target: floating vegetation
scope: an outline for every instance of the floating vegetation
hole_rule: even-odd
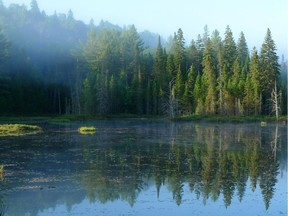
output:
[[[262,121],[260,124],[262,127],[267,126],[267,122]]]
[[[36,133],[42,132],[42,128],[38,126],[34,125],[16,124],[1,124],[0,127],[0,136],[21,136],[25,135],[38,134]]]
[[[85,135],[94,134],[96,132],[96,128],[94,127],[80,127],[78,130],[79,133]]]
[[[0,165],[0,174],[1,176],[4,172],[4,165]]]
[[[0,181],[3,181],[4,179],[4,166],[2,163],[0,166]],[[0,211],[0,216],[1,216],[1,212]]]

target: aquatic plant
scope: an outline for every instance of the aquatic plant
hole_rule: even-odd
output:
[[[78,130],[79,133],[82,134],[94,134],[96,132],[96,128],[92,126],[91,127],[87,127],[83,126],[84,127],[80,127]]]
[[[263,126],[267,126],[267,122],[261,121],[260,125],[263,127]]]
[[[34,125],[18,124],[1,124],[0,127],[0,136],[20,136],[34,134],[38,133],[42,131],[42,128],[38,126]]]
[[[0,165],[0,175],[4,173],[4,165]]]

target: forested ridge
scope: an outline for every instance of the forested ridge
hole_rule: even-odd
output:
[[[215,115],[287,115],[287,59],[277,57],[277,49],[270,30],[263,37],[263,42],[259,51],[255,47],[249,50],[243,31],[236,40],[232,31],[228,25],[222,39],[219,31],[215,30],[210,33],[206,25],[203,33],[187,45],[181,27],[176,31],[171,39],[165,42],[161,37],[147,31],[139,33],[134,26],[121,27],[102,21],[96,26],[92,19],[89,25],[75,19],[71,10],[66,14],[47,15],[40,11],[36,1],[32,0],[29,8],[14,4],[6,8],[0,0],[0,115],[13,114],[86,114],[97,115],[116,114],[163,115],[172,117],[180,115],[202,114]]]

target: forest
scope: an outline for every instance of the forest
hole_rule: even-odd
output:
[[[24,5],[12,4],[6,8],[0,0],[0,115],[39,115],[62,114],[106,115],[117,114],[157,115],[172,117],[186,115],[226,115],[230,116],[287,115],[287,61],[283,56],[281,60],[277,54],[277,49],[270,30],[263,37],[263,43],[259,50],[255,47],[250,50],[243,31],[236,40],[231,29],[228,25],[222,39],[220,32],[216,29],[210,34],[208,26],[204,26],[204,32],[189,43],[185,42],[184,34],[180,27],[166,42],[162,37],[150,32],[138,32],[134,25],[121,27],[102,20],[97,26],[92,19],[88,25],[81,21],[75,19],[71,10],[66,14],[60,14],[46,15],[45,11],[40,11],[36,0],[32,0],[29,9]]]

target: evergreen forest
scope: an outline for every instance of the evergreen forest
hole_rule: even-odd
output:
[[[249,49],[243,32],[236,36],[228,25],[222,39],[218,30],[209,31],[208,27],[204,26],[204,31],[189,43],[185,40],[183,31],[179,28],[167,42],[162,37],[147,31],[139,33],[134,25],[121,27],[112,24],[106,21],[101,21],[97,26],[92,19],[88,25],[81,21],[75,19],[71,10],[66,14],[59,14],[47,15],[44,11],[40,11],[36,0],[32,0],[29,9],[24,5],[12,4],[6,8],[0,0],[0,115],[30,115],[71,114],[100,115],[122,114],[155,115],[174,117],[184,115],[226,115],[230,116],[287,115],[287,59],[277,56],[277,49],[270,30],[263,37],[263,42],[258,51],[256,47]]]

